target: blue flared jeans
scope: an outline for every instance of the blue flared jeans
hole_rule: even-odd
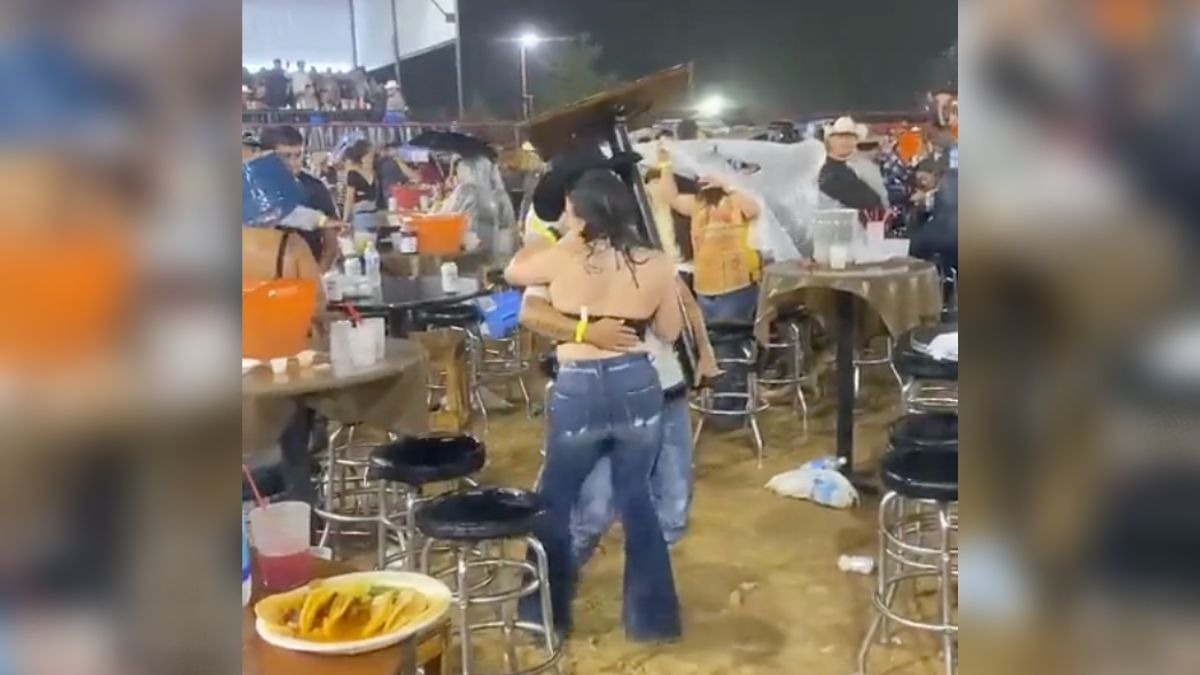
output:
[[[663,394],[656,371],[645,354],[632,354],[610,359],[562,363],[548,405],[547,454],[541,479],[540,493],[546,509],[534,532],[547,551],[553,611],[557,631],[567,634],[571,626],[571,604],[577,590],[578,566],[574,556],[570,526],[572,509],[578,502],[585,480],[603,457],[610,461],[614,504],[625,530],[625,564],[622,614],[627,638],[636,641],[668,641],[681,635],[680,611],[667,547],[651,495],[650,476],[663,441]],[[522,614],[528,618],[538,612],[531,602],[522,604]]]

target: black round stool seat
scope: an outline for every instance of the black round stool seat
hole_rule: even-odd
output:
[[[416,316],[418,323],[430,328],[446,328],[465,327],[480,321],[481,317],[478,307],[472,303],[459,304],[442,306],[420,310]]]
[[[485,488],[447,494],[433,499],[418,507],[416,513],[416,525],[423,535],[431,539],[475,541],[519,537],[531,534],[535,520],[543,510],[540,498],[532,492],[510,488]]]
[[[889,430],[890,443],[894,451],[936,449],[958,451],[958,417],[957,413],[936,412],[938,413],[915,413],[904,416],[892,423]]]
[[[926,499],[945,503],[958,501],[958,453],[941,450],[906,450],[887,453],[882,460],[881,478],[885,488],[909,499]]]
[[[754,323],[743,321],[718,321],[707,324],[710,340],[714,344],[748,341],[754,339]]]
[[[455,480],[467,477],[484,467],[486,456],[485,447],[481,441],[469,436],[432,436],[406,437],[395,443],[377,448],[371,453],[370,460],[372,477],[413,486],[419,486],[429,483]]]
[[[941,328],[918,328],[903,335],[898,342],[893,357],[896,368],[905,377],[919,380],[958,381],[958,361],[940,361],[915,349],[913,345],[913,338],[927,340],[951,328],[943,327]]]

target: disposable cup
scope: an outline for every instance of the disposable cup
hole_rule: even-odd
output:
[[[311,507],[306,503],[295,501],[283,501],[252,509],[249,514],[250,534],[256,554],[264,586],[271,591],[287,590],[304,584],[311,579],[311,557],[309,553],[311,533]]]

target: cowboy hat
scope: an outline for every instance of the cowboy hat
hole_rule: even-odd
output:
[[[385,85],[385,89],[399,89],[399,84],[394,80],[389,80]]]
[[[852,117],[847,116],[843,116],[836,119],[834,123],[825,128],[825,136],[828,137],[834,135],[855,135],[860,141],[866,138],[867,132],[865,125],[857,124]]]

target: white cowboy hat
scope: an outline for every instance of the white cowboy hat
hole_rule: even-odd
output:
[[[251,91],[250,87],[244,84],[243,84],[241,88],[241,90],[243,94],[247,94],[251,93]]]
[[[389,80],[385,85],[385,89],[395,89],[399,88],[397,81],[393,80]]]
[[[846,116],[837,118],[833,124],[825,127],[825,134],[827,137],[833,135],[855,135],[861,142],[867,135],[867,129],[865,125],[857,124],[852,117]]]

